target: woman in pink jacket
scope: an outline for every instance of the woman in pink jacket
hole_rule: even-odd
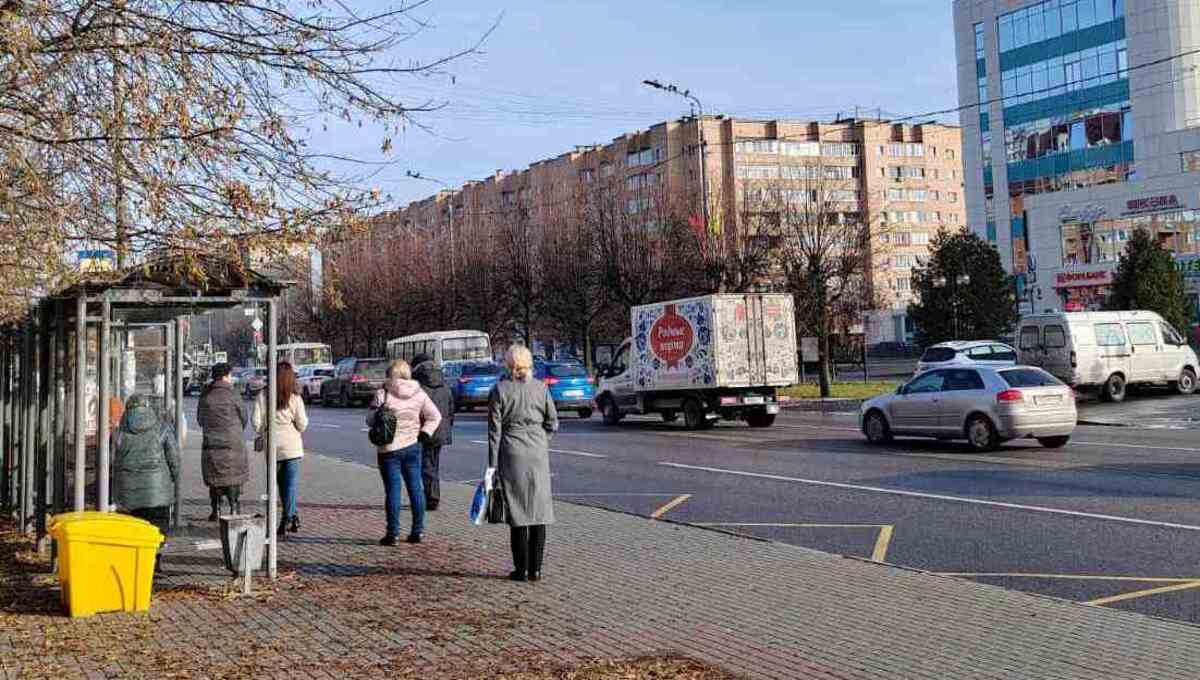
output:
[[[377,447],[378,463],[386,494],[387,533],[380,541],[381,545],[392,546],[397,545],[400,529],[401,485],[407,486],[408,495],[413,514],[412,530],[407,539],[407,543],[421,543],[424,534],[425,502],[422,478],[422,444],[434,434],[441,420],[439,411],[412,376],[409,363],[398,359],[388,367],[386,384],[376,394],[367,415],[367,426],[373,426],[377,415],[385,409],[390,410],[396,417],[396,429],[391,443]]]

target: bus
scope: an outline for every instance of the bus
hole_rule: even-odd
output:
[[[489,336],[486,332],[469,330],[433,332],[411,335],[387,341],[387,355],[390,360],[403,359],[411,363],[413,358],[421,354],[427,354],[438,362],[447,378],[457,378],[464,363],[487,362],[492,361],[492,350]]]
[[[333,366],[331,345],[319,343],[291,343],[276,346],[276,361],[288,361],[296,371],[305,366],[322,367],[328,368]]]

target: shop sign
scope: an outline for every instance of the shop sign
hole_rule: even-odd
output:
[[[1063,288],[1103,286],[1112,284],[1112,272],[1108,270],[1098,270],[1094,271],[1074,271],[1058,272],[1055,277],[1055,288]]]
[[[1079,206],[1063,205],[1059,212],[1059,218],[1060,222],[1072,222],[1093,223],[1101,219],[1107,215],[1107,209],[1100,205]]]
[[[1131,199],[1126,202],[1126,209],[1125,214],[1136,214],[1177,209],[1183,207],[1177,196],[1173,194],[1134,199]]]
[[[1192,255],[1190,256],[1176,256],[1175,261],[1176,269],[1186,278],[1200,278],[1200,256]]]

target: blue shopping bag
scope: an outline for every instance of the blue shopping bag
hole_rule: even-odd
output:
[[[471,505],[469,515],[471,523],[477,526],[481,525],[486,514],[486,509],[488,505],[488,498],[489,490],[486,480],[481,480],[477,485]]]

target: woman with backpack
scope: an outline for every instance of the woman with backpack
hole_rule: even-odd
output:
[[[406,486],[413,515],[412,529],[407,538],[408,543],[421,543],[424,534],[425,502],[422,479],[422,445],[432,439],[441,421],[441,416],[436,406],[413,378],[409,363],[398,359],[388,368],[386,384],[376,393],[365,420],[370,430],[370,439],[377,448],[378,463],[384,487],[387,524],[386,534],[380,541],[380,545],[391,546],[397,545],[400,529],[401,485]]]

